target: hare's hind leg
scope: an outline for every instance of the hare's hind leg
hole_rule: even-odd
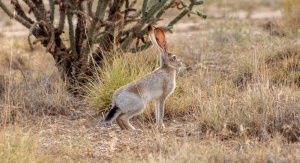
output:
[[[130,130],[135,130],[135,128],[133,127],[129,121],[133,116],[141,114],[145,108],[145,106],[142,107],[133,111],[127,113],[120,118],[122,121],[125,127]]]
[[[126,126],[126,129],[131,130],[136,130],[135,127],[133,127],[129,121],[130,118],[125,117],[127,118],[123,119],[124,123],[124,126]]]
[[[119,115],[118,116],[116,119],[116,122],[122,130],[128,129],[128,127],[127,129],[122,119],[120,118],[126,113],[122,113]]]

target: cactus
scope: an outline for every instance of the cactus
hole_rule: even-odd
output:
[[[150,24],[157,24],[157,22],[162,20],[160,16],[164,15],[165,11],[174,8],[180,12],[173,20],[169,22],[168,26],[160,27],[167,31],[172,32],[173,25],[175,24],[186,15],[194,14],[206,19],[206,15],[192,9],[194,6],[203,4],[202,0],[189,0],[189,5],[180,0],[144,0],[140,6],[137,5],[137,0],[100,0],[94,3],[94,0],[49,0],[49,3],[46,3],[42,0],[23,0],[30,9],[27,14],[20,4],[18,0],[11,0],[11,4],[7,4],[0,0],[0,6],[9,17],[13,18],[29,29],[29,33],[28,40],[30,45],[40,42],[45,47],[47,52],[51,53],[57,64],[56,64],[69,79],[72,85],[82,81],[81,74],[91,74],[90,67],[100,62],[104,55],[114,50],[118,50],[134,52],[140,51],[149,47],[151,43],[145,39],[147,34],[146,28]],[[13,5],[16,15],[8,9],[8,5]],[[68,42],[62,39],[66,34],[68,38]],[[30,36],[35,36],[35,40],[31,42]],[[54,14],[55,9],[59,9],[59,13]],[[58,24],[54,24],[54,20],[58,20]],[[95,3],[97,5],[95,9],[92,7]],[[31,14],[36,19],[32,21]],[[64,27],[67,20],[68,27]],[[92,51],[92,47],[96,47]],[[68,29],[68,32],[63,32]]]

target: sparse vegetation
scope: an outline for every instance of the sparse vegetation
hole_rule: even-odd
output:
[[[134,126],[143,130],[134,132],[122,131],[116,126],[95,128],[96,123],[101,119],[101,112],[109,106],[111,96],[115,89],[140,77],[156,68],[158,64],[159,55],[156,49],[152,47],[142,52],[133,53],[114,51],[113,57],[104,57],[101,68],[92,69],[95,78],[87,77],[87,83],[83,88],[86,96],[78,97],[68,94],[65,88],[66,82],[60,79],[52,56],[44,52],[42,48],[31,51],[28,45],[23,43],[28,36],[22,35],[17,38],[0,31],[0,41],[5,43],[0,49],[0,116],[1,120],[0,137],[0,162],[102,162],[106,161],[119,162],[196,162],[299,162],[300,114],[300,77],[299,60],[300,52],[299,31],[294,24],[292,28],[285,18],[285,6],[280,7],[278,0],[269,9],[267,0],[255,1],[255,8],[250,9],[253,15],[263,11],[276,10],[282,11],[282,17],[268,18],[253,18],[231,16],[239,10],[234,5],[249,4],[244,1],[227,3],[227,8],[223,3],[211,0],[205,8],[210,18],[204,21],[195,19],[191,24],[177,24],[173,34],[167,34],[169,49],[185,64],[178,74],[176,91],[166,100],[165,131],[159,131],[154,126],[155,122],[153,104],[150,104],[144,114],[133,119]],[[218,16],[218,7],[223,8],[222,12],[227,13],[220,20]],[[189,23],[190,19],[183,22]]]
[[[4,94],[4,103],[3,107],[0,112],[1,114],[0,123],[4,123],[17,121],[21,119],[23,120],[29,115],[48,115],[67,114],[69,109],[65,109],[71,104],[67,90],[65,88],[65,83],[61,81],[60,77],[57,75],[45,76],[35,79],[30,78],[29,74],[24,74],[23,73],[24,77],[29,77],[21,82],[17,83],[14,81],[5,81],[10,84],[8,84],[8,88],[5,89]]]
[[[21,128],[17,127],[12,129],[10,128],[5,128],[6,132],[1,131],[0,134],[0,162],[18,162],[22,163],[29,162],[43,162],[47,159],[46,155],[42,155],[44,154],[38,152],[39,150],[39,146],[38,142],[39,138],[38,135],[32,133],[32,131],[25,131]]]
[[[284,0],[283,4],[284,16],[284,20],[285,20],[288,27],[297,30],[299,30],[300,22],[300,9],[299,11],[300,5],[300,0]]]

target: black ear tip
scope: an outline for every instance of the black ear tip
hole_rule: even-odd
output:
[[[156,27],[152,25],[148,25],[148,31],[152,30],[150,29],[153,28],[155,29]]]
[[[151,25],[148,25],[148,31],[150,31],[151,27]]]

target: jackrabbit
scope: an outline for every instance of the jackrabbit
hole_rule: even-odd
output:
[[[160,52],[160,67],[148,74],[139,79],[117,89],[114,93],[112,101],[112,108],[106,116],[105,119],[105,123],[112,122],[115,118],[117,123],[121,129],[126,129],[135,130],[135,128],[129,123],[129,119],[136,115],[141,114],[145,109],[148,102],[155,100],[156,110],[156,122],[159,127],[164,128],[163,119],[164,111],[164,107],[165,101],[170,94],[174,91],[176,84],[175,82],[176,70],[181,67],[181,63],[174,54],[167,51],[167,47],[166,42],[165,35],[163,30],[159,28],[155,28],[154,26],[149,26],[148,29],[150,39],[152,43]]]

